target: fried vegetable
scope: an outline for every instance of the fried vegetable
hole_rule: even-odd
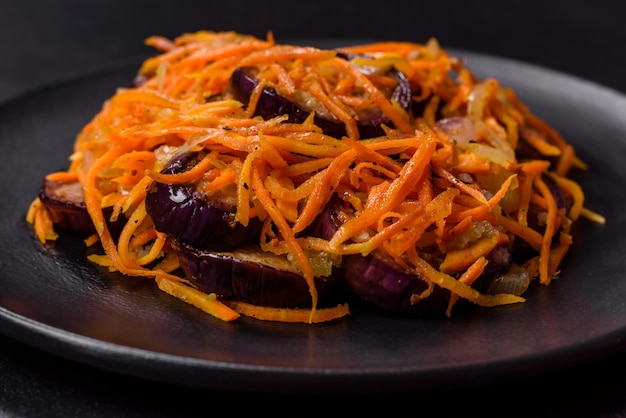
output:
[[[201,250],[178,242],[175,247],[179,253],[180,263],[187,279],[200,290],[206,293],[214,293],[223,300],[240,301],[256,305],[283,308],[311,308],[311,296],[306,282],[297,268],[284,256],[269,254],[254,246],[250,246],[226,252]],[[325,306],[327,298],[334,296],[334,277],[316,277],[315,282],[319,297],[319,306]]]
[[[584,207],[584,192],[568,173],[587,168],[564,138],[523,104],[512,90],[493,78],[477,79],[461,59],[444,52],[434,38],[426,43],[382,42],[331,49],[277,44],[271,35],[265,40],[232,32],[201,31],[170,40],[153,36],[146,41],[163,53],[144,61],[132,88],[118,89],[77,136],[67,170],[47,176],[43,193],[32,202],[27,217],[41,243],[56,239],[53,225],[95,233],[85,243],[95,246],[88,259],[113,271],[155,279],[161,288],[227,321],[235,317],[233,310],[259,319],[318,322],[348,315],[340,293],[346,289],[380,308],[394,312],[421,314],[440,309],[448,315],[458,302],[488,307],[523,302],[522,294],[534,280],[548,286],[573,242],[572,225],[582,216],[600,224],[605,219]],[[198,298],[197,290],[216,297]],[[113,233],[113,222],[120,222],[119,233]]]
[[[256,105],[254,113],[266,119],[284,115],[288,116],[290,122],[303,123],[313,111],[315,115],[314,122],[326,134],[339,138],[347,134],[344,123],[331,113],[328,112],[318,100],[307,92],[296,90],[287,96],[281,95],[275,88],[265,87],[262,91]],[[369,74],[384,73],[379,75],[393,80],[393,87],[387,89],[385,93],[390,101],[397,104],[398,108],[407,109],[411,101],[411,90],[408,80],[405,75],[392,67],[386,68],[382,70],[373,66],[359,66],[355,64],[364,73]],[[361,138],[369,138],[384,135],[384,130],[380,127],[384,124],[393,125],[387,116],[377,107],[372,105],[367,107],[354,110]],[[238,68],[233,72],[230,82],[230,91],[236,99],[248,105],[251,97],[259,85],[254,68]],[[337,54],[345,60],[368,59],[354,54]]]
[[[235,206],[232,195],[216,194],[203,196],[194,184],[167,184],[156,182],[148,192],[146,198],[146,209],[152,218],[156,230],[170,235],[180,241],[198,248],[220,250],[234,249],[242,245],[258,242],[260,236],[261,222],[256,218],[252,219],[249,225],[245,226],[235,221]],[[163,170],[163,174],[173,174],[183,172],[198,161],[195,155],[187,154],[174,160]]]

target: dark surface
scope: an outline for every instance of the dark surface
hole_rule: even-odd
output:
[[[68,79],[106,67],[135,62],[148,52],[140,41],[150,34],[173,35],[199,29],[231,29],[261,36],[270,28],[278,38],[392,38],[422,41],[434,35],[446,46],[510,57],[560,70],[626,93],[625,63],[619,53],[626,37],[622,15],[613,2],[487,2],[412,2],[410,7],[400,2],[372,3],[343,2],[299,2],[297,8],[285,1],[250,5],[235,1],[213,8],[196,1],[170,2],[126,1],[115,5],[102,1],[21,2],[0,7],[0,100],[4,101],[52,82]],[[237,398],[237,409],[278,411],[293,401],[308,401],[303,395],[294,396],[228,392],[153,381],[106,371],[71,360],[75,353],[58,356],[3,336],[0,340],[0,412],[9,417],[65,417],[204,416],[214,412],[210,408]],[[329,411],[328,401],[332,399],[347,411],[369,411],[373,405],[403,407],[418,414],[436,404],[444,415],[480,413],[486,416],[569,416],[626,417],[626,354],[623,349],[615,353],[588,352],[577,362],[564,364],[555,356],[551,365],[527,375],[523,370],[499,382],[483,382],[470,376],[447,388],[420,389],[401,394],[317,396],[302,406],[301,415],[317,415]],[[620,134],[610,126],[595,131],[580,120],[575,125],[590,138]],[[592,161],[600,167],[603,148],[587,145]],[[577,318],[581,323],[571,323],[571,333],[588,329],[590,318]],[[625,155],[622,142],[610,159],[616,167]],[[38,110],[49,119],[54,103],[41,102]],[[623,270],[621,261],[613,261],[611,277],[619,277]],[[3,106],[3,120],[22,120]],[[565,95],[565,100],[587,103],[573,91]],[[600,243],[595,251],[611,253],[610,243]],[[558,124],[564,124],[573,116],[557,112]],[[588,111],[605,110],[600,103],[591,102]],[[604,205],[599,185],[592,195]],[[3,249],[13,239],[2,231]],[[45,133],[49,139],[64,132],[51,129]],[[5,259],[0,259],[0,269],[11,271]],[[71,297],[59,296],[58,303],[72,303]],[[619,190],[614,183],[606,190],[619,195]],[[612,312],[623,316],[623,304]],[[499,399],[509,406],[501,410]],[[0,144],[6,144],[5,129]],[[3,198],[3,214],[8,206]],[[464,355],[472,355],[470,345]],[[74,109],[88,113],[89,108]],[[43,344],[34,339],[32,345]]]

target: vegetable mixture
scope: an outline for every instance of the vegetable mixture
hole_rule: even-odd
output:
[[[95,263],[128,276],[152,277],[162,290],[227,322],[244,315],[264,320],[312,323],[339,319],[351,314],[345,294],[354,294],[381,309],[411,315],[438,313],[449,316],[458,302],[488,307],[523,302],[523,295],[533,281],[549,286],[572,243],[571,225],[582,217],[601,224],[605,219],[584,207],[584,191],[568,174],[587,168],[568,141],[520,102],[514,91],[492,78],[478,80],[462,60],[445,52],[434,38],[425,43],[383,42],[329,49],[276,43],[271,33],[264,39],[232,32],[199,31],[170,40],[155,35],[145,42],[160,52],[143,63],[132,87],[119,88],[77,136],[67,170],[48,174],[26,217],[41,242],[58,239],[57,229],[83,234],[87,246],[99,249],[88,258]]]

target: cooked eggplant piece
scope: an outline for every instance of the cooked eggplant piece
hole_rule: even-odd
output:
[[[290,122],[301,123],[308,117],[312,110],[302,99],[290,98],[282,96],[272,88],[264,88],[256,106],[256,115],[266,118],[270,118],[288,114]],[[359,132],[362,138],[369,138],[384,135],[381,124],[392,124],[379,108],[374,107],[357,112]],[[232,75],[230,85],[230,90],[235,99],[239,100],[247,106],[251,95],[258,83],[254,76],[254,68],[237,68]],[[411,89],[408,79],[401,72],[391,67],[386,73],[397,80],[397,84],[389,94],[389,99],[395,101],[403,108],[407,109],[411,101]],[[330,116],[322,116],[316,111],[315,124],[320,127],[325,134],[340,138],[346,134],[344,123]],[[342,58],[350,60],[356,56],[340,55]],[[358,67],[364,72],[371,71],[366,67]]]
[[[174,240],[174,248],[178,251],[181,267],[187,279],[200,290],[206,293],[215,293],[220,299],[241,301],[257,305],[284,308],[304,308],[311,307],[311,297],[308,285],[304,278],[285,257],[263,252],[256,245],[225,252],[202,250]],[[323,306],[326,299],[333,296],[335,280],[331,277],[323,277],[314,279],[319,299],[319,306]]]
[[[436,286],[429,296],[420,300],[411,300],[416,296],[427,290],[428,284],[418,275],[403,269],[396,263],[381,252],[376,251],[365,257],[358,254],[345,256],[338,272],[339,278],[351,292],[387,311],[410,314],[431,314],[436,312],[440,313],[444,310],[450,295],[449,291]]]
[[[48,210],[56,227],[83,236],[88,236],[97,232],[85,205],[82,185],[77,181],[69,183],[60,182],[44,179],[43,183],[38,195],[39,199]],[[127,218],[120,216],[117,220],[113,221],[109,220],[113,212],[111,208],[104,208],[103,211],[104,218],[108,220],[107,225],[112,236],[118,238],[123,228]]]
[[[48,210],[52,217],[54,224],[59,228],[79,235],[86,236],[93,234],[96,232],[93,222],[87,210],[84,200],[82,186],[78,181],[69,183],[60,182],[44,179],[43,183],[38,195],[39,199]],[[125,219],[120,219],[108,223],[109,230],[113,236],[118,237],[125,223]],[[109,219],[112,211],[109,207],[103,210],[105,219]]]
[[[59,228],[83,235],[88,235],[95,232],[95,228],[86,208],[83,195],[82,186],[78,181],[69,183],[57,182],[45,179],[39,193],[39,199],[48,209],[52,216],[54,222]]]
[[[417,275],[404,269],[381,252],[376,251],[365,257],[359,254],[343,255],[341,264],[333,273],[336,279],[344,285],[351,292],[378,307],[388,311],[408,314],[441,312],[446,306],[450,294],[446,289],[435,288],[432,294],[416,303],[413,295],[419,295],[428,288],[427,282]],[[330,239],[349,215],[342,213],[341,202],[337,199],[333,199],[316,219],[311,227],[307,232],[312,235]]]
[[[193,185],[184,185],[156,183],[148,193],[146,199],[146,209],[152,218],[156,229],[173,237],[180,241],[198,248],[221,250],[236,248],[242,245],[257,242],[260,236],[261,222],[256,218],[251,219],[247,227],[234,221],[235,206],[224,199],[214,198],[210,200],[206,197],[202,196],[195,190]],[[194,154],[186,154],[169,164],[163,171],[167,174],[181,172],[193,165],[196,160]]]

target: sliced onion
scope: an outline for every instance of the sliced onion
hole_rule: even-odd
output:
[[[450,117],[441,119],[436,123],[436,127],[440,129],[458,146],[463,147],[467,147],[471,142],[476,141],[478,135],[473,123],[469,118],[460,116]]]
[[[505,293],[519,296],[526,292],[530,283],[530,276],[527,270],[521,267],[516,264],[512,264],[507,273],[500,275],[493,279],[488,288],[487,293],[490,294],[496,294]]]

